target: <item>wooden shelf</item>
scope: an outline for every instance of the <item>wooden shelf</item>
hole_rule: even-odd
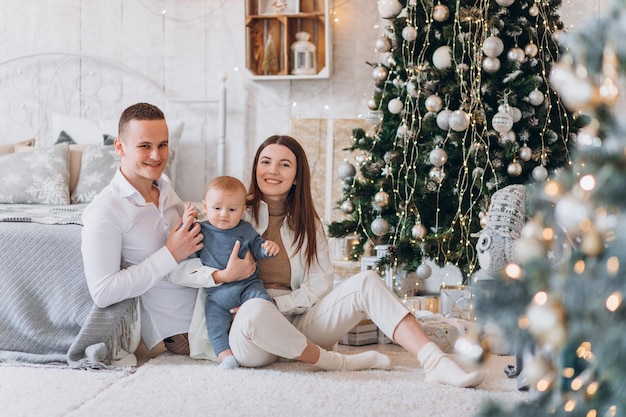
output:
[[[288,0],[284,13],[276,13],[272,5],[273,0],[246,0],[246,66],[253,80],[287,80],[328,78],[330,74],[330,39],[329,0]],[[294,62],[291,46],[296,40],[297,32],[307,32],[310,36],[309,41],[315,45],[315,56],[316,66],[315,73],[309,74],[293,74]],[[270,47],[272,51],[272,55],[267,55]]]

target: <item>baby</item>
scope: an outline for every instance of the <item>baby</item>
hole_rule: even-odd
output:
[[[205,266],[220,269],[225,269],[236,240],[241,243],[239,257],[243,258],[248,250],[258,259],[276,256],[280,248],[275,242],[263,239],[248,222],[242,219],[245,210],[247,193],[244,185],[238,179],[228,176],[221,176],[212,180],[207,186],[203,202],[203,209],[206,213],[206,220],[200,222],[204,246],[197,254]],[[254,298],[263,298],[273,303],[273,299],[267,293],[262,281],[255,271],[251,276],[245,279],[204,289],[207,294],[205,311],[207,327],[210,343],[220,359],[220,369],[230,369],[240,367],[228,343],[228,334],[232,318],[231,310],[240,306],[247,300]],[[186,203],[184,218],[197,213],[190,203]]]

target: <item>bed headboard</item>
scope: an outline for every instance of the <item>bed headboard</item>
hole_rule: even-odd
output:
[[[191,97],[178,95],[128,66],[108,58],[96,55],[76,52],[55,52],[38,53],[15,57],[0,62],[0,145],[36,138],[36,146],[50,146],[57,140],[58,132],[54,131],[54,121],[62,116],[69,118],[116,123],[122,110],[131,104],[142,101],[153,103],[163,110],[170,125],[170,137],[173,125],[183,125],[180,142],[176,144],[176,189],[183,200],[199,200],[208,178],[224,173],[224,151],[226,128],[226,76],[215,77],[216,93],[210,97]],[[117,134],[116,130],[102,133]]]

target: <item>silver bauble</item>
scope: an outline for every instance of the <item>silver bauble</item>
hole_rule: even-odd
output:
[[[445,131],[449,130],[450,126],[449,125],[449,118],[452,112],[452,111],[448,109],[445,109],[438,113],[436,120],[436,122],[439,128]]]
[[[449,126],[451,129],[457,132],[461,132],[465,130],[469,127],[470,119],[469,115],[465,111],[461,110],[454,110],[450,115],[448,120]]]
[[[433,20],[434,20],[438,22],[443,22],[447,20],[449,18],[450,12],[447,6],[441,4],[437,4],[433,9]]]
[[[588,204],[571,195],[565,195],[558,200],[555,207],[555,214],[558,222],[569,231],[577,231],[583,221],[590,217],[591,210]]]
[[[521,175],[522,171],[522,165],[517,162],[511,162],[507,167],[507,173],[511,176],[517,176]]]
[[[485,55],[492,58],[498,57],[504,50],[504,44],[502,40],[498,37],[493,35],[486,38],[483,43],[482,49]]]
[[[438,167],[433,167],[429,172],[429,178],[439,184],[444,180],[446,176],[445,172],[442,168]]]
[[[531,42],[532,43],[527,44],[524,49],[525,54],[530,57],[533,58],[537,55],[538,51],[538,49],[537,45]]]
[[[368,107],[370,110],[374,110],[378,109],[378,105],[379,105],[378,101],[374,98],[370,98],[368,101]]]
[[[417,268],[416,273],[418,279],[427,279],[431,276],[432,272],[432,270],[430,266],[426,264],[422,264]]]
[[[499,71],[501,67],[501,63],[499,59],[498,58],[490,57],[485,57],[483,60],[482,65],[483,69],[488,73],[492,74],[497,72]]]
[[[395,17],[401,12],[403,8],[401,3],[397,0],[378,0],[378,10],[382,18],[389,19]]]
[[[542,92],[536,89],[532,91],[531,91],[528,96],[528,100],[532,105],[537,106],[541,105],[542,104],[544,100],[544,96]]]
[[[375,235],[379,237],[384,235],[388,232],[389,228],[389,225],[387,221],[381,217],[377,217],[372,223],[371,226],[371,230],[374,234]]]
[[[514,2],[514,0],[496,0],[496,3],[501,6],[503,7],[507,7],[513,4]]]
[[[532,174],[533,178],[537,181],[545,181],[548,177],[548,173],[547,169],[543,166],[539,165],[532,170]]]
[[[389,203],[389,195],[387,192],[380,190],[382,191],[377,192],[374,197],[375,204],[379,207],[386,207]]]
[[[500,143],[504,145],[507,143],[514,143],[516,140],[516,135],[514,131],[510,130],[508,131],[500,134]]]
[[[341,209],[344,213],[348,214],[352,214],[353,213],[355,209],[354,204],[353,202],[349,200],[345,200],[341,205]]]
[[[425,106],[428,111],[433,112],[437,112],[441,110],[443,106],[443,100],[438,95],[434,94],[429,96],[428,96],[425,101]]]
[[[493,129],[500,133],[504,133],[510,131],[513,125],[513,120],[512,116],[508,113],[504,112],[499,112],[494,115],[492,119],[492,123]]]
[[[529,8],[529,15],[533,17],[534,17],[538,16],[540,11],[536,4],[532,4],[534,5]]]
[[[390,164],[391,163],[395,163],[400,161],[402,157],[401,153],[397,150],[392,150],[388,151],[384,154],[383,159],[386,163]]]
[[[356,169],[355,166],[350,163],[346,161],[344,161],[338,166],[337,173],[339,177],[343,180],[346,178],[350,177],[354,177],[356,173]]]
[[[417,223],[412,227],[411,232],[413,237],[417,239],[422,239],[426,236],[427,232],[427,230],[425,226],[419,223]]]
[[[445,150],[441,148],[437,147],[430,152],[429,156],[429,160],[431,164],[437,167],[441,167],[442,166],[447,162],[448,156]]]
[[[383,82],[387,79],[389,72],[387,68],[383,66],[378,66],[373,69],[372,74],[372,78],[378,83]]]
[[[402,31],[402,35],[403,39],[409,42],[410,42],[414,41],[417,37],[418,32],[416,28],[412,26],[405,26]]]
[[[402,111],[404,107],[403,103],[400,99],[396,98],[392,99],[388,102],[388,110],[393,114],[398,114]]]
[[[433,54],[432,61],[434,66],[438,69],[445,69],[450,67],[452,63],[451,50],[450,46],[445,45],[436,49]]]
[[[392,47],[392,44],[390,39],[386,36],[380,36],[376,41],[375,46],[377,51],[381,53],[385,53],[390,51]]]
[[[507,53],[507,59],[510,61],[521,63],[526,59],[526,55],[523,49],[522,49],[518,47],[512,47]]]
[[[531,159],[532,155],[532,149],[525,145],[521,147],[520,146],[518,153],[520,159],[524,161],[528,161]]]

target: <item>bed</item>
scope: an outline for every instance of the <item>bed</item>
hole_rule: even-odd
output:
[[[102,309],[93,304],[85,281],[80,250],[81,214],[83,209],[109,181],[119,164],[119,159],[111,146],[117,132],[117,119],[124,108],[141,100],[158,105],[164,112],[170,129],[171,156],[166,171],[174,183],[205,182],[208,175],[223,174],[226,116],[226,79],[222,76],[216,77],[215,97],[179,97],[126,65],[95,55],[69,52],[50,52],[17,57],[0,62],[0,239],[0,362],[57,365],[83,369],[119,367],[133,363],[133,353],[138,346],[140,321],[137,298]]]

